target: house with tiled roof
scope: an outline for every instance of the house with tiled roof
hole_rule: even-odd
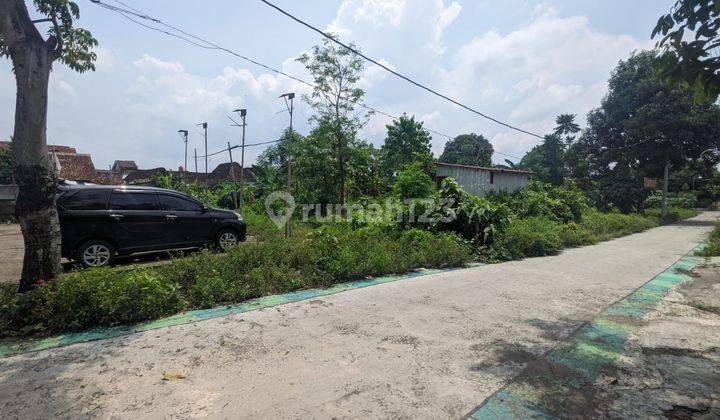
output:
[[[124,184],[155,186],[154,180],[157,175],[163,175],[172,174],[173,178],[182,176],[189,182],[195,182],[209,186],[214,186],[224,182],[240,181],[241,177],[241,167],[236,161],[232,165],[229,163],[223,163],[219,165],[210,173],[181,171],[170,171],[164,168],[156,168],[145,170],[140,169],[127,175],[124,179]],[[253,172],[251,168],[245,168],[243,174],[246,186],[254,184],[256,180]]]
[[[112,171],[97,170],[89,154],[78,153],[74,147],[62,145],[47,145],[48,153],[51,164],[57,175],[59,180],[89,183],[108,184],[122,184],[122,177]],[[12,143],[8,141],[0,141],[0,149],[9,149]]]

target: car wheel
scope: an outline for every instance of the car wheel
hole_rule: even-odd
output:
[[[84,267],[101,267],[109,265],[115,252],[114,247],[108,242],[100,240],[94,240],[84,243],[78,250],[78,258]]]
[[[219,232],[217,236],[216,242],[218,249],[225,250],[231,247],[235,246],[240,242],[240,238],[238,233],[234,230],[230,229],[224,229]]]

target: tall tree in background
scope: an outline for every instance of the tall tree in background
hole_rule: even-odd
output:
[[[79,18],[79,8],[76,3],[66,0],[33,0],[34,15],[42,17],[33,21],[24,0],[0,0],[0,55],[11,58],[17,87],[12,155],[13,173],[19,189],[15,212],[22,230],[25,244],[25,251],[22,275],[19,286],[21,292],[29,290],[38,279],[52,279],[58,274],[60,266],[60,231],[55,201],[56,179],[48,158],[46,136],[47,105],[49,77],[54,62],[58,60],[78,72],[93,70],[96,56],[92,49],[98,43],[88,31],[73,26],[75,20]],[[46,39],[36,24],[48,24]]]
[[[324,37],[322,45],[317,45],[313,47],[312,53],[299,56],[298,61],[304,64],[313,77],[315,87],[312,94],[304,96],[305,101],[314,109],[315,115],[310,119],[320,125],[330,127],[334,142],[334,154],[336,158],[339,203],[344,205],[346,196],[347,158],[349,151],[349,143],[354,140],[358,132],[367,122],[369,114],[358,111],[362,102],[364,91],[357,86],[363,70],[363,60],[356,55],[343,47],[338,47],[331,41]],[[356,45],[350,45],[357,49]]]
[[[492,157],[494,149],[491,143],[482,135],[473,133],[460,135],[449,141],[445,145],[444,151],[438,160],[445,163],[450,163],[490,167],[492,166]]]
[[[580,126],[575,122],[576,114],[560,114],[556,119],[556,123],[557,125],[554,130],[554,134],[558,136],[565,136],[565,141],[568,145],[572,143],[575,139],[575,134],[581,131]]]
[[[635,54],[625,61],[621,61],[612,74],[608,84],[609,90],[600,107],[588,113],[588,128],[584,136],[594,160],[594,170],[602,183],[603,196],[627,212],[632,208],[642,212],[646,193],[643,186],[643,177],[662,178],[670,167],[680,168],[690,160],[698,159],[704,150],[717,146],[720,138],[720,107],[711,103],[697,104],[693,102],[694,91],[686,86],[670,83],[657,75],[657,53],[646,51]]]
[[[536,178],[544,182],[548,182],[558,186],[563,183],[566,173],[564,161],[565,144],[559,135],[552,134],[545,136],[542,144],[534,146],[521,160],[517,166],[521,168],[532,170],[535,174]]]
[[[428,174],[432,172],[433,158],[431,151],[431,138],[429,134],[423,127],[423,123],[419,121],[415,121],[414,116],[408,118],[405,114],[397,120],[393,120],[392,125],[387,125],[387,136],[381,150],[382,164],[386,175],[393,179],[405,166],[416,162],[420,163],[420,167]]]
[[[662,35],[656,46],[663,52],[657,66],[665,79],[671,82],[682,82],[693,89],[695,102],[699,103],[704,101],[715,102],[720,94],[720,55],[717,50],[720,46],[720,0],[677,0],[671,13],[661,16],[652,33],[652,39]]]
[[[0,184],[13,184],[14,182],[12,174],[12,167],[11,152],[10,148],[0,148]]]

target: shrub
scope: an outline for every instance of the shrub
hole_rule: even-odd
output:
[[[491,201],[507,205],[512,213],[518,218],[541,217],[561,222],[580,221],[583,213],[588,209],[586,198],[576,185],[568,180],[563,186],[555,186],[532,180],[526,188],[510,193],[505,192],[489,194],[488,197]]]
[[[639,232],[658,226],[658,223],[650,219],[637,214],[607,213],[603,213],[596,210],[592,210],[585,213],[580,224],[585,230],[596,237],[600,241],[611,239],[617,237]]]
[[[151,269],[130,270],[119,273],[107,268],[80,271],[61,276],[53,282],[53,305],[50,326],[53,331],[68,329],[75,330],[98,325],[109,326],[152,319],[177,312],[184,307],[178,284],[167,280]]]
[[[501,237],[497,245],[497,249],[508,258],[513,259],[520,259],[526,257],[533,257],[557,254],[563,247],[563,241],[561,237],[563,226],[559,223],[552,220],[540,217],[531,217],[524,219],[517,219],[513,221]]]
[[[680,192],[678,193],[669,193],[667,199],[668,207],[684,208],[689,209],[697,207],[698,201],[697,196],[692,192]],[[645,206],[649,208],[662,208],[662,194],[658,192],[655,192],[646,198],[645,202]]]
[[[591,233],[575,222],[570,222],[562,226],[560,233],[560,236],[563,242],[566,247],[577,247],[597,243],[598,240],[596,236]]]
[[[447,178],[442,181],[440,192],[441,199],[445,200],[444,206],[439,209],[437,213],[433,215],[438,221],[436,228],[440,230],[444,230],[456,232],[466,239],[482,245],[488,245],[492,243],[497,235],[503,232],[509,223],[510,210],[503,203],[495,204],[488,200],[468,194],[453,179]],[[450,221],[443,223],[442,218]]]
[[[393,193],[402,199],[419,198],[425,198],[433,196],[435,192],[433,180],[424,172],[420,163],[413,163],[405,167],[398,175],[393,188]]]

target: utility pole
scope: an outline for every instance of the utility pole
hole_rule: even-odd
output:
[[[242,125],[241,123],[242,131],[241,147],[240,178],[240,192],[239,207],[242,212],[244,204],[244,165],[245,143],[246,119],[247,109],[237,109],[232,112],[240,113],[239,114],[242,120]]]
[[[204,130],[204,140],[205,154],[204,152],[205,160],[205,172],[207,175],[208,171],[208,151],[207,147],[208,131],[208,125],[207,121],[196,125],[198,126],[202,126]]]
[[[178,133],[180,133],[183,139],[185,147],[184,158],[184,168],[183,166],[184,172],[188,170],[187,152],[188,144],[188,130],[178,130]]]
[[[287,93],[279,96],[284,99],[286,106],[290,116],[288,147],[288,174],[287,185],[288,193],[292,195],[292,150],[293,128],[293,121],[294,101],[295,93]],[[286,238],[289,238],[291,234],[291,215],[287,219],[285,233]]]
[[[194,148],[194,156],[195,172],[197,175],[198,170],[197,161],[197,148]]]
[[[230,168],[231,176],[233,184],[234,191],[233,196],[233,202],[235,209],[236,211],[238,207],[237,192],[237,188],[234,169],[234,164],[232,155],[232,151],[233,147],[231,145],[229,141],[227,143],[228,147],[228,151],[230,160]]]

